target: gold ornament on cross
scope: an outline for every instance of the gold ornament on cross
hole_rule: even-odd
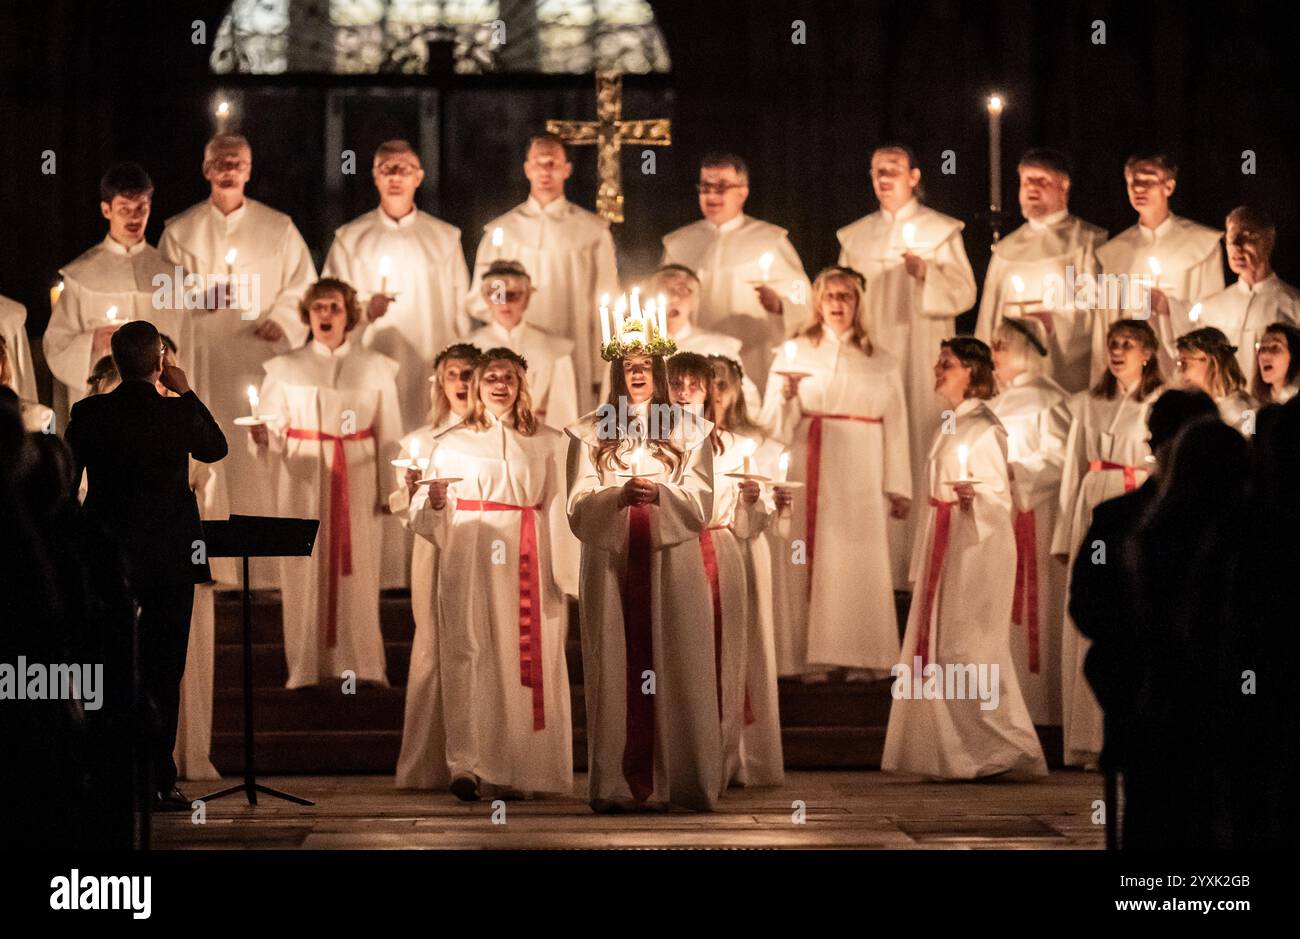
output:
[[[665,119],[622,120],[621,116],[622,98],[622,74],[612,71],[596,72],[597,95],[597,121],[547,120],[546,131],[573,146],[597,145],[599,187],[597,199],[597,212],[612,223],[624,222],[620,159],[620,149],[622,145],[655,146],[671,146],[671,120]]]

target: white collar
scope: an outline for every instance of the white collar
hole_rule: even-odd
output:
[[[1008,387],[1021,387],[1031,382],[1036,377],[1027,370],[1015,376],[1011,381]]]
[[[240,206],[228,213],[224,213],[210,198],[209,203],[210,211],[217,221],[227,226],[233,225],[239,222],[246,213],[249,204],[249,200],[246,196]]]
[[[130,258],[134,258],[143,252],[148,246],[146,241],[143,237],[136,245],[129,247],[118,242],[110,235],[106,235],[102,244],[106,250],[113,254]]]
[[[1238,288],[1243,292],[1249,294],[1259,293],[1271,286],[1271,282],[1277,280],[1276,272],[1270,272],[1270,274],[1256,282],[1253,286],[1249,286],[1240,276],[1235,283]]]
[[[351,350],[350,342],[346,337],[344,341],[336,350],[331,350],[328,346],[318,340],[314,339],[311,342],[311,347],[314,353],[323,357],[337,359],[347,355]]]
[[[842,344],[844,340],[829,324],[822,321],[822,331],[823,337],[838,346]]]
[[[899,221],[903,221],[911,218],[919,212],[920,206],[919,201],[914,194],[911,199],[897,210],[896,212],[892,213],[882,207],[880,211],[883,217],[888,221],[892,223]]]
[[[566,213],[568,203],[564,195],[560,195],[545,206],[542,206],[540,202],[530,193],[528,198],[526,204],[531,210],[539,214],[555,216]]]
[[[400,229],[409,227],[414,224],[419,213],[418,208],[413,204],[410,211],[397,220],[392,217],[383,209],[382,205],[378,207],[376,211],[385,227],[396,229]]]
[[[1037,219],[1027,219],[1030,227],[1041,232],[1062,223],[1069,215],[1069,210],[1067,208],[1049,214]]]
[[[954,414],[959,416],[970,412],[983,403],[983,400],[978,398],[964,398],[954,410]]]
[[[513,330],[507,328],[494,317],[489,325],[498,336],[503,336],[508,340],[512,340],[518,338],[522,339],[526,330],[527,324],[526,320],[522,319]]]
[[[1174,226],[1175,216],[1172,212],[1154,229],[1150,229],[1143,225],[1139,219],[1138,228],[1141,236],[1148,242],[1152,242],[1166,236]]]
[[[719,225],[709,222],[710,227],[714,230],[715,234],[721,234],[733,232],[740,228],[745,223],[745,215],[743,211],[738,213],[735,217],[728,221]]]

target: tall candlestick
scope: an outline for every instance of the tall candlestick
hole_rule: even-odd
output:
[[[380,257],[379,266],[379,272],[381,280],[380,290],[380,294],[386,295],[388,290],[388,277],[391,272],[391,266],[392,264],[390,256],[385,255]]]
[[[998,95],[993,95],[988,100],[989,159],[990,163],[990,212],[997,214],[1002,211],[1001,175],[1001,116],[1003,108],[1003,99]]]

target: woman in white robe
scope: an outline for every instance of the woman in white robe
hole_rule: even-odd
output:
[[[1255,372],[1251,382],[1251,394],[1262,406],[1285,403],[1295,396],[1300,386],[1300,328],[1290,323],[1281,321],[1268,326],[1261,335],[1259,346],[1255,353],[1256,363]]]
[[[447,788],[451,780],[446,761],[446,721],[442,690],[437,595],[435,591],[441,554],[430,538],[414,538],[410,574],[412,615],[415,623],[406,688],[403,728],[395,780],[397,788],[420,789]],[[404,436],[400,447],[405,459],[415,459],[416,467],[396,467],[397,487],[389,494],[389,510],[405,527],[410,528],[409,508],[435,445],[434,439],[460,422],[468,412],[470,382],[481,351],[471,344],[459,343],[442,350],[435,359],[430,383],[432,407],[428,423]]]
[[[1151,457],[1148,441],[1147,415],[1163,383],[1159,365],[1159,340],[1147,320],[1116,320],[1107,331],[1107,370],[1091,389],[1072,395],[1067,404],[1070,422],[1062,468],[1059,511],[1052,541],[1052,556],[1072,569],[1080,549],[1094,550],[1081,543],[1091,523],[1093,509],[1103,501],[1136,489],[1148,477]],[[1062,709],[1065,765],[1096,768],[1103,741],[1102,713],[1083,673],[1083,663],[1090,643],[1080,634],[1066,611],[1062,636]]]
[[[751,502],[744,502],[749,536],[741,541],[750,588],[750,612],[746,641],[744,718],[741,733],[738,769],[731,781],[744,786],[777,786],[784,781],[784,761],[779,712],[777,622],[785,634],[796,616],[784,613],[794,596],[790,583],[790,551],[788,517],[773,525],[775,506],[771,492]],[[781,456],[788,453],[780,442],[767,436],[750,420],[740,361],[712,354],[713,378],[710,418],[720,431],[734,436],[739,453],[750,452],[751,471],[775,481],[780,479]],[[778,621],[776,609],[783,611]]]
[[[11,354],[9,339],[0,333],[0,384],[9,388],[19,395],[20,414],[25,431],[31,433],[50,433],[54,431],[54,415],[52,410],[36,401],[22,396],[19,386],[22,381],[19,369],[19,353]]]
[[[580,614],[588,736],[590,800],[594,811],[607,812],[676,806],[709,812],[714,808],[722,788],[722,766],[709,586],[698,540],[713,511],[713,454],[708,442],[711,424],[669,405],[665,357],[672,343],[607,344],[613,371],[610,402],[568,428],[568,505],[570,526],[582,544]]]
[[[1041,371],[1051,360],[1033,319],[1005,318],[993,330],[992,350],[999,393],[987,403],[1006,430],[1017,554],[1011,637],[1012,656],[1029,711],[1036,725],[1047,726],[1061,724],[1060,659],[1061,635],[1065,604],[1066,571],[1051,559],[1051,542],[1057,516],[1062,463],[1069,424],[1065,403],[1069,394]]]
[[[961,337],[943,342],[935,370],[935,390],[950,407],[932,445],[927,469],[928,499],[912,560],[913,597],[895,681],[881,770],[940,779],[976,779],[1006,774],[1029,777],[1047,775],[1046,762],[1020,689],[1010,650],[1011,613],[1016,557],[1005,430],[984,400],[995,395],[992,357],[988,347],[973,338]]]
[[[354,289],[339,280],[323,279],[308,289],[300,305],[301,318],[311,326],[309,345],[266,362],[259,409],[271,422],[251,428],[250,445],[261,459],[274,458],[276,512],[281,516],[322,519],[313,555],[281,559],[281,594],[289,689],[347,677],[386,685],[385,657],[379,621],[381,501],[386,494],[387,462],[394,454],[401,431],[396,382],[397,364],[388,357],[350,342],[347,335],[361,317]]]
[[[567,625],[561,566],[552,550],[551,531],[567,529],[564,494],[555,450],[560,433],[540,423],[531,410],[524,360],[507,348],[489,349],[477,363],[470,392],[470,410],[463,422],[437,437],[431,463],[435,476],[459,480],[427,484],[413,496],[408,514],[412,530],[437,544],[440,556],[437,591],[441,668],[446,708],[446,751],[452,791],[461,801],[477,801],[484,786],[499,795],[572,792],[572,725],[565,648]]]
[[[806,484],[794,505],[792,531],[806,546],[806,564],[796,565],[796,590],[803,606],[795,641],[797,674],[824,681],[830,668],[847,668],[850,681],[885,678],[898,659],[899,635],[887,534],[887,518],[905,519],[910,509],[911,477],[906,406],[899,362],[893,355],[874,345],[865,328],[862,277],[850,269],[831,267],[818,274],[812,290],[812,317],[802,329],[778,351],[768,379],[763,424],[793,450],[788,479]]]
[[[1198,389],[1208,394],[1216,403],[1222,420],[1249,438],[1254,434],[1254,417],[1259,405],[1246,390],[1246,381],[1236,357],[1236,349],[1222,332],[1214,327],[1202,327],[1176,338],[1176,365],[1178,386],[1187,389]]]

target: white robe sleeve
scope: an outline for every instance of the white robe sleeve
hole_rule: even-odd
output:
[[[892,370],[887,377],[889,391],[883,419],[883,439],[884,453],[883,482],[885,494],[911,499],[912,495],[912,475],[910,461],[909,424],[901,375],[897,370]]]
[[[1000,426],[996,426],[976,437],[969,456],[969,471],[971,476],[979,481],[975,487],[975,496],[971,510],[974,520],[977,539],[982,542],[991,535],[996,527],[1011,516],[1012,502],[1006,458],[1006,431]]]
[[[22,305],[15,304],[15,308],[20,312],[9,323],[9,329],[4,330],[10,366],[16,391],[21,399],[34,403],[38,398],[33,362],[25,326],[26,312]]]
[[[976,298],[976,288],[973,271],[964,248],[961,230],[957,229],[951,233],[947,239],[938,246],[926,263],[926,275],[922,291],[919,314],[926,317],[945,318],[963,313],[974,305]]]
[[[796,395],[788,401],[783,397],[782,389],[785,379],[773,369],[769,371],[763,409],[761,413],[760,424],[772,437],[787,447],[792,443],[795,431],[802,417],[802,409],[800,396]]]
[[[340,237],[336,234],[320,273],[322,278],[333,278],[342,280],[358,290],[358,300],[361,304],[363,309],[363,320],[366,316],[365,308],[369,300],[369,294],[363,294],[359,286],[356,276],[354,261]]]
[[[564,487],[565,436],[561,435],[556,441],[551,453],[543,499],[546,509],[550,543],[549,548],[552,576],[558,588],[566,595],[576,598],[578,594],[580,563],[580,546],[569,527]]]
[[[450,251],[448,262],[450,277],[443,290],[445,309],[453,313],[454,336],[468,336],[472,332],[470,320],[461,300],[466,296],[469,289],[469,270],[458,238]]]
[[[628,514],[621,502],[621,487],[604,485],[594,461],[595,450],[584,441],[573,437],[568,443],[567,462],[567,512],[570,529],[581,542],[611,553],[623,553],[628,536]]]
[[[437,511],[429,503],[430,486],[421,486],[411,500],[407,515],[407,527],[417,535],[434,544],[441,550],[445,550],[450,540],[451,526],[456,509],[457,499],[450,487],[446,494],[446,503],[443,509]]]
[[[266,426],[268,434],[268,444],[267,448],[259,447],[253,440],[251,428],[247,429],[245,434],[247,451],[256,458],[267,458],[269,454],[282,455],[285,449],[286,436],[290,421],[288,402],[283,384],[272,370],[268,369],[259,393],[259,411],[263,414],[273,416]]]
[[[1001,319],[999,313],[1002,289],[1005,278],[1003,270],[1005,263],[994,253],[991,258],[986,272],[974,334],[975,338],[983,342],[987,345],[991,345],[991,338]]]
[[[399,365],[390,359],[380,363],[384,372],[380,395],[379,409],[375,425],[376,487],[376,499],[381,511],[385,501],[384,469],[397,454],[402,433],[402,422],[396,380]]]
[[[84,389],[93,364],[90,360],[93,344],[94,329],[84,329],[85,320],[81,300],[81,287],[65,275],[65,287],[56,304],[42,340],[42,346],[48,366],[56,378],[69,388]]]
[[[781,342],[786,336],[791,335],[808,319],[811,299],[811,286],[801,261],[789,237],[783,235],[777,245],[775,271],[772,277],[773,282],[786,288],[778,291],[782,297],[782,315],[779,319],[774,316],[769,317],[773,330],[773,344]]]
[[[659,503],[651,507],[652,546],[659,548],[697,539],[712,517],[713,497],[713,450],[706,438],[684,455],[685,465],[680,481],[658,483]]]

